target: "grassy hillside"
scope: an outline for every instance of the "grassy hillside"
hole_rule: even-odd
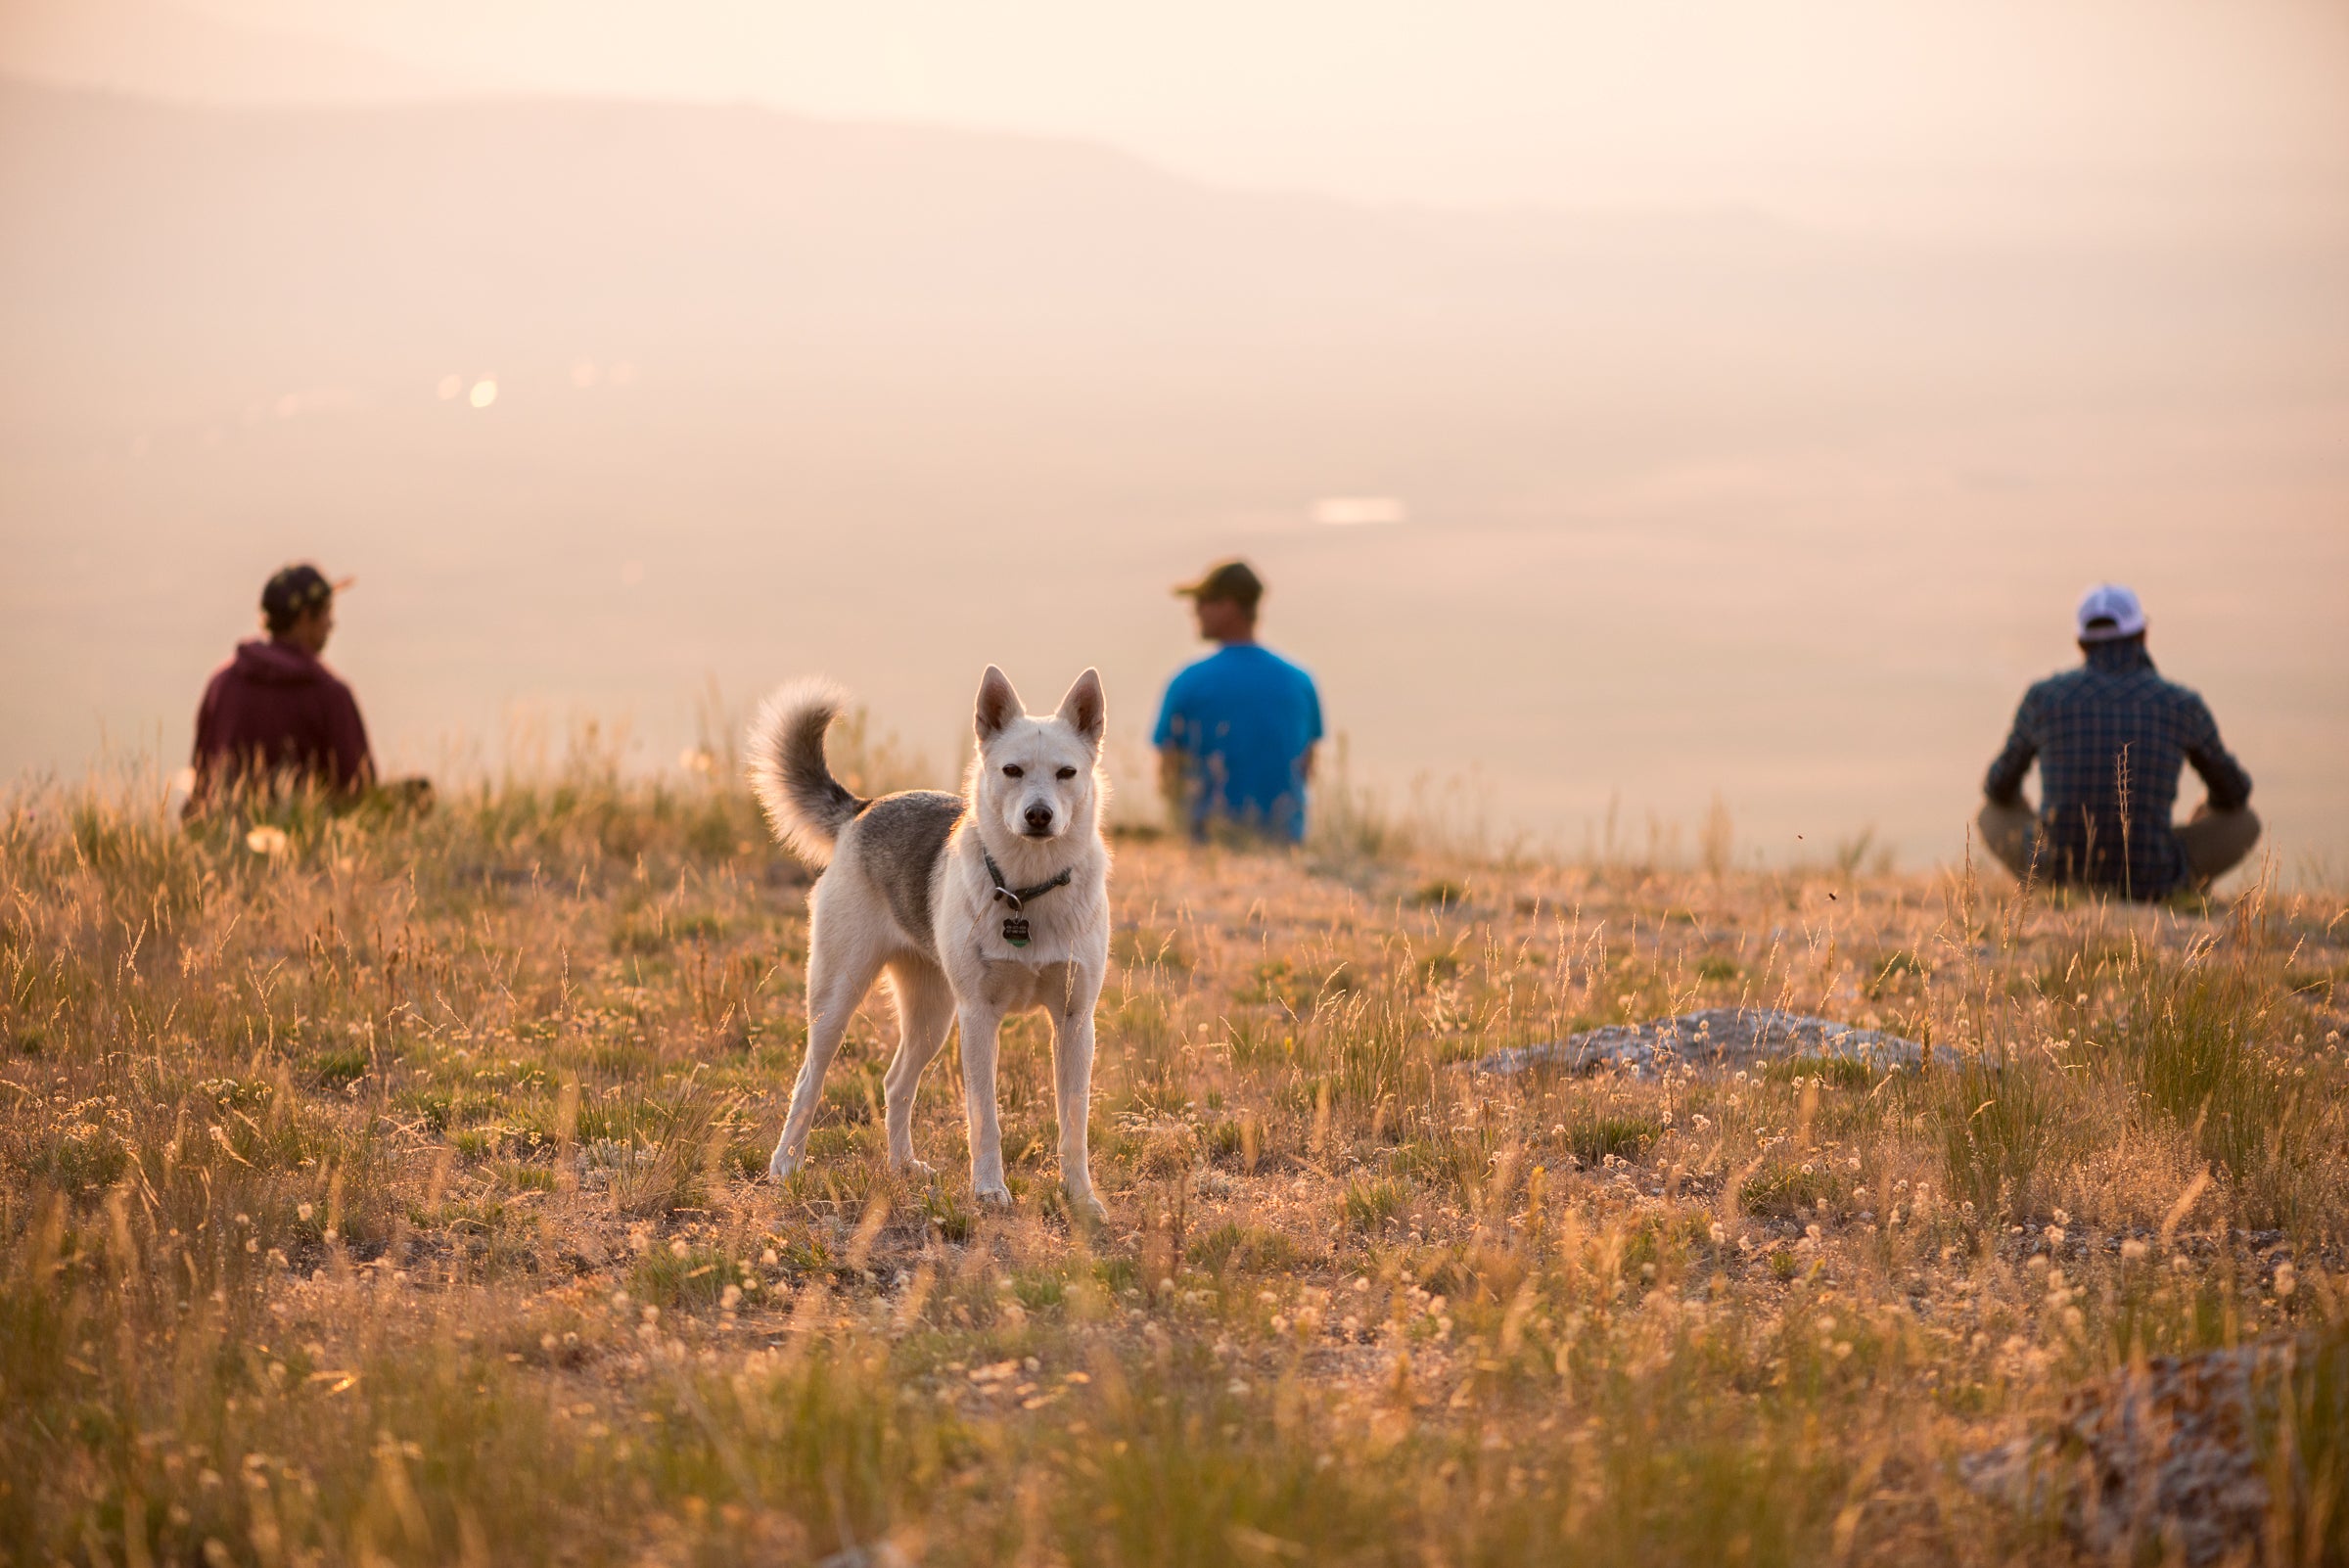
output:
[[[184,838],[106,785],[19,797],[0,831],[0,1562],[805,1562],[852,1545],[925,1563],[2065,1561],[2058,1538],[1963,1491],[1954,1459],[2051,1409],[2066,1389],[2138,1357],[2343,1323],[2349,905],[2311,895],[2190,912],[2020,900],[1988,880],[1456,862],[1357,813],[1300,860],[1124,840],[1093,1140],[1110,1224],[1074,1233],[1055,1199],[1046,1046],[1036,1020],[1011,1026],[1001,1078],[1015,1214],[973,1212],[950,1062],[926,1086],[915,1138],[945,1177],[915,1186],[881,1169],[877,1084],[893,1027],[878,996],[836,1065],[806,1173],[781,1188],[760,1179],[803,1037],[804,884],[730,789],[657,790],[593,774],[467,794],[421,822],[360,816]],[[1470,1075],[1457,1063],[1582,1027],[1740,999],[1788,1003],[1931,1041],[1931,1067],[1891,1081],[1840,1069],[1655,1084]],[[2279,1491],[2276,1543],[2341,1551],[2323,1485]],[[2340,1446],[2281,1425],[2341,1498]]]

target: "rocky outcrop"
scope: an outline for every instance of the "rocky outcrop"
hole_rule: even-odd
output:
[[[1611,1069],[1635,1077],[1655,1075],[1675,1065],[1699,1070],[1731,1071],[1776,1060],[1804,1057],[1856,1061],[1885,1070],[1919,1067],[1926,1048],[1916,1041],[1818,1017],[1773,1009],[1715,1008],[1635,1025],[1609,1026],[1557,1040],[1494,1052],[1470,1064],[1475,1070],[1510,1076],[1545,1066],[1581,1073]]]
[[[2280,1391],[2293,1387],[2291,1374],[2305,1347],[2281,1340],[2183,1358],[2157,1358],[2072,1391],[2053,1421],[2022,1437],[1960,1458],[1960,1475],[1972,1490],[2035,1514],[2054,1513],[2079,1548],[2099,1560],[2125,1560],[2145,1547],[2193,1565],[2217,1564],[2233,1554],[2254,1561],[2273,1499],[2256,1437],[2264,1421],[2273,1420]]]

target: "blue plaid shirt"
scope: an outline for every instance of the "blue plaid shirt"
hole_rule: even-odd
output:
[[[2213,809],[2238,808],[2249,801],[2251,778],[2221,742],[2214,719],[2198,693],[2160,677],[2141,638],[2090,645],[2083,667],[2038,682],[2025,694],[2004,749],[1989,769],[1984,789],[1993,802],[2013,804],[2035,757],[2041,768],[2039,870],[2043,878],[2119,889],[2143,899],[2164,897],[2190,881],[2190,869],[2170,829],[2182,763],[2189,761],[2205,782]]]

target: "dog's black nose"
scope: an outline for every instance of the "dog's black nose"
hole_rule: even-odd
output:
[[[1053,819],[1053,809],[1048,806],[1039,804],[1027,807],[1025,813],[1025,820],[1030,831],[1039,833],[1049,829]]]

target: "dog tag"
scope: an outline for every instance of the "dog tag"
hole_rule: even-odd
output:
[[[1010,915],[1004,919],[1002,927],[1003,939],[1013,947],[1024,947],[1030,944],[1030,921],[1023,915]]]

